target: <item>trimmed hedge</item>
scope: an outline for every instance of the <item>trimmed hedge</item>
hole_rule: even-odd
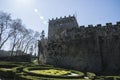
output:
[[[54,75],[50,75],[42,74],[38,74],[30,72],[30,70],[41,70],[54,69],[64,70],[66,69],[54,68],[43,67],[45,68],[38,67],[34,68],[36,67],[27,67],[29,68],[24,68],[23,71],[28,74],[32,76],[38,76],[42,77],[55,78],[63,78],[67,79],[76,78],[83,78],[84,74],[84,73],[77,71],[71,70],[72,73],[75,73],[79,75],[77,76],[73,76],[61,75],[62,76]]]
[[[0,77],[7,78],[12,78],[16,75],[15,74],[12,70],[13,69],[1,68],[0,69]]]
[[[75,78],[71,79],[73,78],[67,79],[65,79],[61,78],[63,79],[59,78],[53,78],[41,77],[33,76],[27,75],[23,76],[25,75],[21,76],[22,77],[16,80],[92,80],[90,79],[86,79],[82,78],[74,79]]]
[[[18,67],[20,65],[9,62],[0,62],[0,77],[7,78],[14,78],[15,74],[15,72],[13,70],[14,67]]]
[[[0,62],[0,76],[1,78],[5,78],[13,80],[15,79],[16,80],[68,80],[66,79],[73,80],[92,80],[90,79],[84,79],[84,73],[78,71],[72,70],[63,69],[59,68],[56,68],[50,65],[38,65],[37,63],[37,65],[30,63],[18,62],[20,63],[16,62],[18,63],[14,62]],[[57,75],[46,75],[36,74],[29,71],[34,70],[49,70],[47,69],[51,69],[64,70],[69,71],[73,73],[79,74],[79,76],[67,76],[67,74],[65,75],[55,76]]]

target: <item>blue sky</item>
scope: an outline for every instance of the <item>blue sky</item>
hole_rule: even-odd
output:
[[[75,14],[77,18],[79,25],[86,25],[91,24],[95,25],[97,24],[101,24],[105,25],[106,22],[112,22],[114,24],[117,22],[115,21],[120,21],[120,0],[0,0],[0,11],[5,11],[3,12],[11,13],[13,19],[18,18],[22,19],[23,23],[25,24],[27,28],[30,28],[37,31],[42,32],[40,31],[45,30],[45,31],[47,35],[48,27],[48,20],[52,18],[61,17],[67,16]]]

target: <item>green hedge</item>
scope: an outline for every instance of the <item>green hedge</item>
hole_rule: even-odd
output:
[[[66,75],[62,76],[52,75],[48,75],[38,74],[30,72],[30,70],[40,70],[53,69],[61,69],[59,68],[53,68],[43,67],[45,68],[41,67],[43,68],[38,67],[40,68],[36,67],[37,68],[33,67],[27,67],[29,68],[24,68],[23,71],[28,74],[32,76],[38,76],[42,77],[55,78],[63,78],[67,79],[78,78],[83,78],[84,74],[84,73],[77,71],[71,70],[71,72],[79,74],[79,76],[64,76]],[[64,70],[63,68],[62,70]]]
[[[19,64],[18,64],[10,62],[0,62],[0,68],[11,68],[16,67],[21,65]]]
[[[19,80],[67,80],[65,79],[73,80],[87,80],[83,78],[84,77],[84,73],[78,71],[72,70],[63,69],[59,68],[55,68],[54,66],[48,65],[40,65],[36,64],[36,65],[31,63],[19,62],[20,63],[16,62],[18,63],[14,62],[0,62],[0,77],[6,78],[10,78],[12,80],[12,79]],[[53,69],[62,70],[66,70],[80,75],[78,76],[72,76],[62,75],[58,76],[54,75],[46,75],[36,74],[29,71],[34,70],[46,70],[48,69]],[[88,80],[90,79],[86,79]]]
[[[10,70],[6,68],[0,68],[0,77],[7,78],[12,78],[16,75],[15,74],[12,70],[13,69]]]
[[[92,80],[90,79],[78,78],[50,78],[46,77],[34,76],[27,75],[23,75],[18,79],[16,80]]]

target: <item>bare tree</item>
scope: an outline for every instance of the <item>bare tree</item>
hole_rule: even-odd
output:
[[[22,50],[25,38],[29,35],[29,33],[27,29],[23,26],[21,32],[22,32],[20,36],[22,37],[19,37],[19,40],[15,47],[16,51],[19,51],[17,52],[15,53],[17,54],[21,55],[19,54],[23,55],[24,53]],[[18,53],[18,52],[22,52],[23,53]]]
[[[10,27],[11,23],[11,18],[10,14],[4,13],[5,12],[0,12],[0,51],[3,46],[11,36],[13,34],[10,32],[10,28],[11,26]]]
[[[11,33],[12,32],[13,33],[11,43],[11,47],[12,45],[11,50],[11,56],[12,56],[16,45],[18,44],[21,37],[23,25],[22,27],[22,21],[19,19],[15,19],[17,20],[13,20],[12,25]]]
[[[40,37],[39,38],[40,34],[40,33],[36,31],[35,30],[34,39],[34,44],[33,42],[34,46],[34,53],[37,54],[38,50],[38,41]]]
[[[27,53],[29,48],[31,45],[32,40],[34,39],[33,36],[34,31],[30,29],[28,29],[28,34],[25,38],[23,44],[23,49],[22,49],[24,53]]]
[[[26,39],[26,44],[24,49],[24,53],[25,51],[26,53],[30,51],[28,51],[31,45],[32,47],[33,45],[34,50],[33,48],[34,51],[32,52],[37,52],[37,46],[36,48],[37,44],[37,41],[39,37],[40,34],[38,34],[40,33],[32,30],[28,30],[31,32],[28,36],[28,39]]]
[[[30,29],[26,29],[24,25],[23,25],[21,20],[19,19],[12,20],[11,17],[11,15],[7,13],[3,12],[0,12],[0,51],[1,49],[8,40],[11,44],[10,45],[11,50],[10,53],[11,51],[11,56],[15,55],[13,54],[16,53],[14,54],[19,54],[20,56],[21,52],[24,53],[28,53],[30,49],[30,46],[33,46],[33,52],[36,53],[37,53],[37,43],[38,45],[37,40],[39,39],[40,33],[32,30]],[[42,38],[43,36],[43,35],[41,36]],[[44,34],[44,30],[43,33]]]

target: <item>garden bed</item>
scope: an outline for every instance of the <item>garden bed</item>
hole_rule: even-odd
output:
[[[36,67],[37,68],[31,67],[27,67],[29,68],[25,68],[22,70],[26,73],[27,73],[32,76],[39,76],[53,78],[83,78],[84,74],[84,73],[77,71],[72,70],[68,70],[57,68],[47,68],[49,67],[44,68],[40,68]],[[72,75],[75,74],[77,75]]]
[[[85,76],[83,72],[73,70],[69,70],[60,68],[57,68],[53,66],[49,65],[41,65],[29,63],[19,62],[20,63],[12,62],[0,62],[0,77],[4,79],[4,80],[8,79],[15,80],[92,80],[90,79],[86,79],[84,78]]]

